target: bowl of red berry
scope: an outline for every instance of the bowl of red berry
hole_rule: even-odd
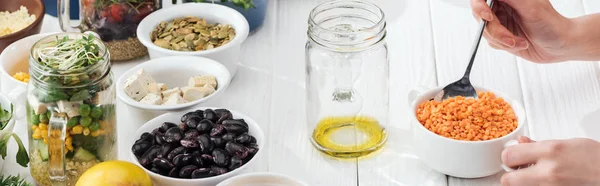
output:
[[[74,32],[73,31],[83,32],[90,31],[97,33],[104,42],[110,53],[110,59],[118,61],[134,59],[148,54],[147,48],[137,39],[136,30],[140,22],[151,13],[162,8],[161,0],[81,0],[80,12],[81,18],[81,25],[73,26],[69,23],[65,23],[69,20],[69,9],[63,6],[68,5],[70,0],[61,0],[66,2],[59,5],[61,10],[66,10],[60,13],[62,31]]]

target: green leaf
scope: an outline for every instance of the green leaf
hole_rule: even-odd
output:
[[[11,104],[11,108],[10,112],[7,111],[3,109],[1,105],[0,106],[0,130],[2,130],[6,127],[8,123],[11,119],[12,118],[14,109],[13,104]]]
[[[92,95],[90,95],[88,90],[87,89],[83,89],[85,90],[82,90],[76,93],[71,97],[70,101],[72,102],[77,101],[81,101],[86,100],[92,97],[90,96]]]
[[[2,159],[5,159],[7,155],[7,149],[9,140],[12,135],[13,139],[17,142],[18,146],[18,150],[16,156],[16,160],[18,164],[26,168],[30,160],[27,152],[20,138],[14,133],[7,131],[0,131],[0,154],[2,157]]]

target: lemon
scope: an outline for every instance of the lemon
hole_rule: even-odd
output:
[[[100,163],[94,166],[89,169],[81,176],[75,186],[152,186],[151,180],[147,173],[140,167],[130,162],[122,161],[114,160],[116,161],[108,161]]]

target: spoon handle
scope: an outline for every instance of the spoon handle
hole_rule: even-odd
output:
[[[470,61],[463,77],[464,78],[468,79],[470,75],[471,69],[473,65],[479,46],[483,33],[487,24],[487,21],[483,20],[480,23],[480,29],[473,46]],[[488,5],[491,7],[489,8],[493,8],[493,7],[495,0],[488,0]]]

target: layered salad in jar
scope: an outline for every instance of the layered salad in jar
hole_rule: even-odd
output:
[[[148,53],[146,47],[137,40],[136,31],[137,27],[141,20],[154,11],[161,8],[160,0],[82,0],[83,16],[81,27],[85,30],[92,31],[98,33],[108,48],[111,54],[111,60],[127,60],[146,55]]]
[[[32,176],[38,185],[48,186],[53,185],[58,180],[66,185],[75,185],[78,179],[86,170],[103,161],[117,159],[115,108],[115,96],[107,51],[101,41],[91,35],[71,34],[62,34],[43,39],[32,47],[30,61],[30,70],[31,80],[28,85],[27,106],[27,116],[30,137],[29,146],[31,159],[30,166]]]

